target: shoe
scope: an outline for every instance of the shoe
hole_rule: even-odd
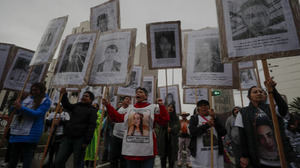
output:
[[[179,162],[177,164],[178,167],[182,166],[182,164],[183,163]]]
[[[186,166],[186,167],[191,168],[192,168],[192,167],[191,163],[187,163]]]

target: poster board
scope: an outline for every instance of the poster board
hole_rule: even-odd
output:
[[[239,70],[240,78],[239,77],[240,81],[240,90],[247,90],[251,88],[253,86],[258,86],[258,79],[255,72],[255,69],[251,68],[247,68],[249,69],[241,69]]]
[[[222,64],[219,47],[219,36],[217,28],[205,28],[200,30],[196,31],[189,32],[185,37],[185,49],[184,54],[182,75],[183,77],[183,86],[194,87],[221,88],[239,88],[238,80],[233,80],[234,78],[238,79],[238,70],[236,65],[230,63]]]
[[[194,104],[194,105],[198,102],[196,101],[204,100],[208,100],[208,89],[206,88],[184,88],[183,91],[183,103],[186,104]]]
[[[129,81],[129,77],[131,69],[132,69],[136,38],[136,29],[124,29],[120,30],[102,33],[97,41],[94,56],[93,63],[91,68],[91,72],[89,80],[89,85],[94,86],[100,86],[115,85],[122,86],[126,85]]]
[[[9,67],[10,67],[13,60],[13,57],[14,45],[5,43],[0,43],[0,75],[0,90],[2,89],[4,78],[5,80],[6,75],[8,72]]]
[[[30,63],[30,66],[50,63],[53,57],[58,46],[66,25],[68,19],[68,15],[63,17],[55,18],[49,22],[47,27],[45,31],[42,36],[36,51]]]
[[[90,17],[90,25],[91,31],[97,31],[99,30],[101,32],[111,31],[115,30],[120,29],[120,13],[119,0],[111,0],[109,1],[104,3],[97,6],[91,8]]]
[[[150,23],[146,25],[147,37],[147,45],[149,65],[149,69],[155,69],[178,68],[182,68],[182,64],[181,29],[181,21],[170,21],[168,22],[162,22]]]
[[[77,88],[83,87],[87,83],[90,71],[92,57],[95,47],[95,43],[97,36],[97,32],[87,32],[89,33],[74,34],[67,36],[62,47],[57,66],[52,82],[52,87],[65,87],[63,88],[71,87],[69,88],[75,87],[79,87]]]
[[[299,5],[297,1],[293,0],[216,0],[216,4],[217,8],[219,29],[220,35],[222,59],[224,62],[241,61],[256,60],[292,56],[300,55],[300,45],[299,41],[300,35],[300,24]]]
[[[166,107],[170,104],[174,104],[176,109],[176,113],[177,115],[181,114],[181,104],[180,100],[179,85],[169,85],[168,88],[168,92],[166,95],[166,87],[159,87],[159,96],[163,101]]]
[[[156,76],[144,76],[143,78],[142,87],[146,89],[148,92],[148,97],[147,102],[151,104],[155,103],[156,102],[155,98],[156,100],[156,91],[157,87],[156,89],[157,84],[156,86],[157,81],[155,77]]]

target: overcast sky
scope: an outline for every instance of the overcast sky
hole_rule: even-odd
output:
[[[72,28],[79,26],[80,22],[89,20],[90,12],[90,8],[105,2],[104,0],[1,0],[0,5],[0,42],[11,43],[28,49],[35,50],[46,27],[49,21],[54,18],[69,15],[68,22],[62,38],[63,39],[69,34],[71,34]],[[146,24],[152,22],[181,20],[181,29],[200,29],[206,27],[217,27],[217,18],[215,2],[214,0],[120,0],[120,6],[121,28],[137,28],[137,45],[141,42],[146,42]],[[181,84],[181,70],[175,70],[175,77],[172,77],[172,71],[169,71],[168,76],[168,83],[171,85],[174,78],[174,84]],[[164,72],[160,72],[158,84],[160,86],[165,84],[165,77]],[[192,112],[193,107],[186,105],[182,105],[183,111]],[[55,52],[57,53],[59,49]]]

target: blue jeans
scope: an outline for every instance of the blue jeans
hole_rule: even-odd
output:
[[[55,168],[65,168],[65,164],[72,153],[73,153],[74,158],[73,160],[73,164],[74,168],[82,168],[84,165],[84,163],[85,147],[82,146],[84,142],[84,137],[78,138],[72,138],[64,137],[59,147],[59,149],[57,153],[57,155],[54,162]]]
[[[9,159],[9,163],[8,168],[14,168],[17,166],[19,159],[20,161],[21,155],[22,153],[23,155],[23,168],[31,168],[32,161],[34,154],[34,152],[37,146],[37,143],[31,143],[19,142],[17,143],[11,143],[10,155]]]
[[[142,160],[126,160],[127,164],[127,167],[130,168],[153,168],[154,164],[154,158],[150,158],[152,159]]]

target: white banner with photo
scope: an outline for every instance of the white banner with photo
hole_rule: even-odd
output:
[[[198,101],[203,100],[208,100],[208,89],[206,88],[188,88],[183,90],[184,92],[184,94],[183,103],[188,104],[196,104]]]
[[[299,41],[289,0],[222,0],[225,27],[228,52],[228,57],[242,57],[276,52],[285,51],[300,49]]]
[[[247,90],[253,86],[258,86],[258,82],[255,71],[254,69],[241,69],[239,70],[240,78],[240,89],[245,90]]]
[[[43,35],[35,53],[30,63],[30,66],[35,65],[50,63],[54,55],[65,28],[68,19],[68,15],[63,17],[57,18],[50,21]]]
[[[175,105],[176,114],[181,114],[181,106],[179,90],[179,86],[177,85],[171,85],[173,86],[168,86],[168,91],[166,94],[166,87],[159,87],[159,95],[162,100],[163,98],[163,103],[164,103],[166,107],[166,109],[168,105],[173,104]]]
[[[153,104],[155,102],[156,92],[156,88],[155,77],[153,76],[144,76],[143,78],[142,87],[146,89],[148,91],[148,95],[147,102],[151,104]]]
[[[58,64],[57,62],[57,66],[56,72],[52,81],[52,85],[55,87],[79,87],[86,84],[88,77],[88,73],[90,68],[92,52],[93,52],[95,41],[98,34],[94,32],[90,32],[92,33],[88,33],[69,35],[65,41],[60,57]]]
[[[25,81],[29,73],[29,69],[30,69],[29,65],[34,53],[33,51],[28,50],[20,48],[18,48],[15,56],[12,65],[9,70],[4,83],[4,88],[14,90],[18,90],[18,91],[22,90],[23,87],[25,83]],[[33,66],[33,69],[26,87],[25,90],[26,92],[30,91],[30,88],[33,83],[40,82],[42,79],[45,73],[47,65],[45,64],[43,65],[39,65]]]
[[[142,66],[133,66],[132,70],[129,76],[130,76],[129,83],[124,87],[118,87],[117,94],[118,95],[124,95],[131,96],[135,96],[135,92],[136,88],[140,87],[142,83]]]
[[[185,77],[184,84],[186,86],[208,86],[229,87],[233,86],[233,79],[232,64],[224,64],[221,62],[219,44],[219,36],[217,28],[207,28],[202,30],[189,32],[186,37],[187,37],[186,52],[186,56],[184,64],[183,76]]]
[[[0,60],[1,58],[0,65],[0,78],[2,81],[2,75],[5,69],[4,69],[7,62],[8,57],[10,53],[10,51],[13,46],[13,45],[6,44],[0,43]],[[2,83],[1,81],[0,83]]]
[[[89,85],[109,85],[113,84],[118,85],[125,85],[128,79],[129,74],[130,70],[129,67],[131,67],[133,63],[133,53],[131,52],[132,48],[132,44],[135,44],[135,39],[136,29],[130,29],[126,30],[122,30],[114,32],[107,33],[101,34],[96,46],[95,56],[93,61],[92,68],[90,76]]]

